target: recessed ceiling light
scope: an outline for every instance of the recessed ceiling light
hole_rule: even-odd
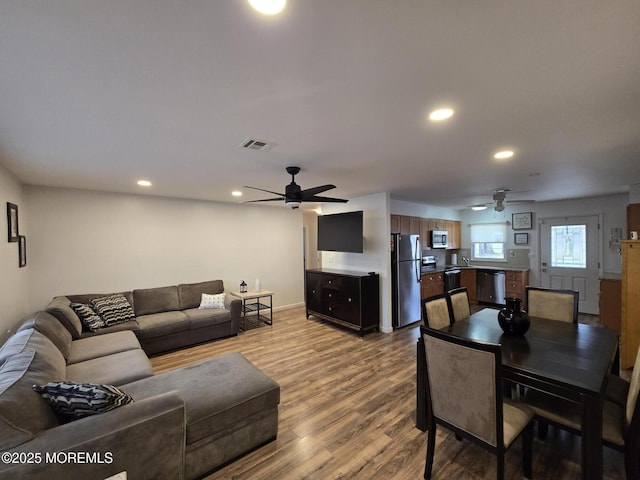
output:
[[[470,208],[475,211],[479,211],[487,209],[487,206],[485,205],[475,205]]]
[[[242,192],[236,190],[231,192],[232,196],[238,197],[242,196]]]
[[[514,152],[510,150],[503,150],[505,151],[500,151],[494,154],[494,158],[499,159],[506,159],[510,158],[514,156]]]
[[[286,4],[286,0],[249,0],[250,5],[257,11],[266,15],[274,15],[280,13],[284,8]]]
[[[141,180],[137,181],[138,186],[149,187],[153,184],[150,181],[146,180]]]
[[[429,119],[432,121],[442,121],[450,118],[453,116],[454,112],[452,109],[448,108],[443,108],[432,111],[429,115]]]

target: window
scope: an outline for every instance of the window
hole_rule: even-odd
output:
[[[586,225],[564,225],[560,226],[551,226],[551,266],[561,268],[586,268]]]
[[[506,260],[506,223],[489,223],[485,224],[474,224],[470,225],[471,243],[472,248],[471,253],[472,259],[479,260]]]

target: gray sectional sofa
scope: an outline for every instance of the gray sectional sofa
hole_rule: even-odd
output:
[[[103,479],[125,471],[128,479],[194,479],[275,438],[278,426],[279,385],[238,353],[231,353],[156,376],[137,336],[146,324],[137,318],[138,329],[103,330],[97,335],[82,334],[75,326],[70,329],[50,313],[39,311],[25,318],[14,335],[0,349],[0,452],[5,452],[0,467],[0,479],[89,479]],[[109,411],[67,422],[57,415],[41,394],[31,387],[61,380],[114,385],[133,397],[133,402]],[[159,341],[150,345],[176,345]],[[146,337],[151,339],[170,335],[165,331],[163,335]],[[183,340],[192,338],[181,330]]]
[[[74,339],[125,330],[132,330],[139,339],[143,349],[149,355],[215,339],[236,335],[239,329],[241,313],[241,300],[231,300],[227,294],[225,301],[225,309],[199,309],[202,293],[217,294],[224,292],[224,286],[222,280],[211,281],[121,292],[133,308],[136,319],[104,328],[96,332],[89,331],[82,323],[75,311],[70,307],[71,303],[89,304],[93,299],[106,296],[111,294],[80,294],[55,297],[46,307],[46,311],[56,317],[71,333]]]

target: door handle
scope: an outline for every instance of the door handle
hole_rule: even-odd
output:
[[[541,271],[545,273],[547,272],[547,269],[546,268],[542,268]]]

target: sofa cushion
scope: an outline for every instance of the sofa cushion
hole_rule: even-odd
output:
[[[191,329],[195,329],[223,323],[231,321],[231,315],[230,311],[222,309],[207,309],[191,308],[193,309],[184,310],[183,312],[189,319]]]
[[[225,293],[215,294],[207,294],[203,293],[201,296],[201,302],[198,308],[201,309],[225,309]]]
[[[177,286],[162,287],[145,289],[138,289],[133,291],[136,316],[140,316],[167,311],[180,310],[180,305],[178,295],[178,290]]]
[[[95,331],[106,326],[105,322],[95,311],[90,305],[82,303],[77,303],[71,302],[70,306],[79,317],[84,327],[88,328],[91,331]]]
[[[121,294],[116,294],[108,296],[96,298],[91,301],[91,305],[93,308],[103,320],[106,326],[111,326],[129,321],[135,319],[135,315],[132,307],[126,298]]]
[[[129,321],[106,327],[105,327],[93,332],[91,331],[85,331],[81,334],[80,339],[103,335],[123,331],[131,331],[138,336],[139,326],[135,319]]]
[[[66,381],[50,382],[44,385],[33,385],[33,389],[43,397],[55,412],[67,420],[74,420],[88,416],[106,412],[133,402],[132,398],[126,393],[114,386],[88,383],[84,384]]]
[[[66,379],[74,382],[83,383],[94,383],[115,385],[117,386],[153,375],[153,370],[149,359],[141,349],[137,349],[113,354],[72,364],[67,366],[66,375]]]
[[[111,296],[115,294],[120,294],[124,296],[127,300],[129,304],[133,306],[133,296],[131,291],[122,291],[124,292],[101,293],[81,294],[67,295],[66,297],[70,302],[77,303],[91,304],[92,300],[97,298]]]
[[[214,437],[255,414],[269,410],[278,405],[280,398],[280,386],[251,363],[240,353],[235,352],[172,371],[121,386],[137,401],[175,389],[180,391],[185,401],[187,421],[187,444],[191,444],[206,437]]]
[[[201,299],[201,294],[205,293],[208,294],[218,294],[224,292],[223,280],[213,280],[215,281],[198,282],[200,283],[183,284],[177,285],[180,303],[180,309],[183,310],[192,308],[196,308],[200,305]]]
[[[137,317],[137,321],[140,327],[139,334],[140,339],[144,339],[168,335],[187,330],[189,330],[190,326],[188,317],[182,311],[167,311],[169,312],[156,313]]]
[[[46,311],[58,319],[68,330],[74,339],[76,339],[80,337],[82,330],[82,323],[78,316],[70,306],[70,302],[68,298],[63,296],[57,296],[46,306]]]
[[[68,357],[72,341],[72,337],[69,331],[63,326],[59,320],[52,315],[44,311],[39,311],[25,317],[22,323],[18,329],[20,331],[33,328],[43,334],[52,341],[62,354],[64,358]]]
[[[73,364],[92,359],[102,357],[108,355],[125,351],[140,349],[140,344],[135,335],[132,331],[121,331],[108,334],[83,338],[74,341],[71,345],[70,352],[67,358],[67,364]]]
[[[60,424],[58,419],[45,400],[31,388],[33,384],[45,383],[58,379],[64,378],[64,371],[49,363],[46,358],[36,351],[32,350],[28,350],[8,357],[0,366],[0,451],[4,451],[28,441],[42,431]]]
[[[65,367],[66,363],[62,354],[55,344],[44,335],[35,329],[25,329],[17,332],[9,338],[0,350],[0,362],[4,361],[10,356],[29,350],[37,351],[45,363],[53,368],[57,372],[61,372],[61,378],[64,378]]]

